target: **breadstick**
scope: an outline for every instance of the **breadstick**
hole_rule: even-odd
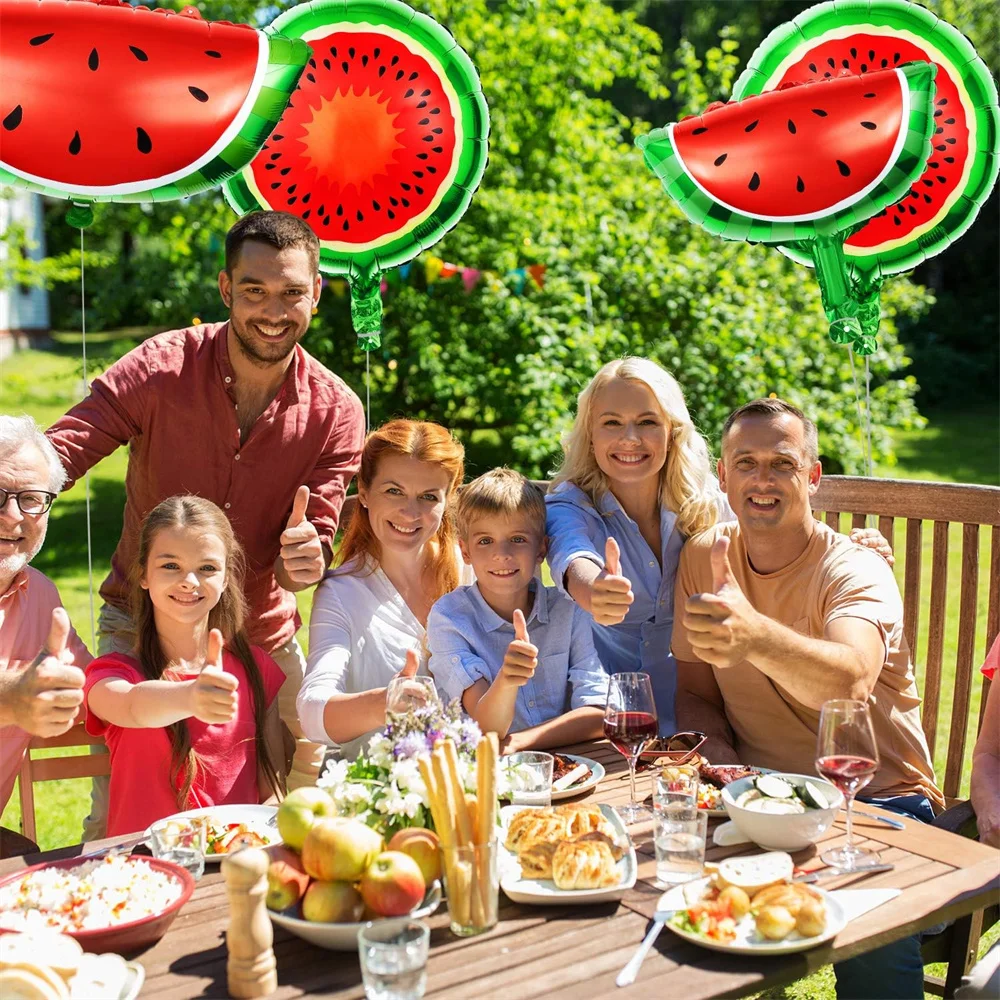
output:
[[[482,737],[477,747],[477,818],[475,843],[480,844],[490,844],[495,836],[495,821],[498,756],[499,756],[497,737],[495,733],[489,733]]]
[[[466,804],[464,788],[460,776],[456,747],[452,739],[446,739],[443,744],[443,753],[455,808],[453,814],[456,821],[456,846],[473,846],[473,829]]]
[[[477,796],[471,793],[465,793],[465,799],[467,808],[473,833],[473,842],[478,843],[477,833],[478,827],[478,803]]]

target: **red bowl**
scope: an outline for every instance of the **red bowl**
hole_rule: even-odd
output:
[[[137,951],[158,941],[165,933],[181,908],[190,898],[196,886],[195,878],[184,868],[172,862],[150,857],[134,858],[128,857],[123,859],[130,862],[143,861],[153,869],[172,876],[182,884],[181,895],[164,910],[137,920],[102,928],[62,932],[76,939],[84,951],[96,953],[113,952],[121,954]],[[73,868],[95,859],[77,857],[37,864],[0,878],[0,888],[7,886],[34,872],[47,868]],[[13,932],[0,927],[0,934]]]

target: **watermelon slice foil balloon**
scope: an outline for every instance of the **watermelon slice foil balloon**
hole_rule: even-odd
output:
[[[487,161],[488,112],[474,65],[452,36],[435,21],[394,0],[323,0],[297,6],[278,17],[270,29],[306,41],[314,54],[276,130],[253,162],[225,185],[226,198],[239,213],[262,207],[294,213],[311,225],[321,243],[320,268],[324,273],[349,278],[354,326],[366,347],[376,346],[381,319],[380,272],[409,260],[438,241],[465,214]]]
[[[736,98],[777,90],[786,85],[867,73],[917,60],[936,65],[933,149],[924,170],[897,201],[887,206],[847,239],[844,248],[849,269],[861,282],[875,282],[880,276],[905,271],[945,249],[969,228],[998,178],[1000,119],[996,86],[989,71],[964,34],[920,6],[901,0],[872,0],[863,4],[826,3],[810,8],[769,35],[756,50],[735,88]],[[780,249],[802,263],[813,263],[800,248],[784,246]]]
[[[309,55],[306,44],[244,25],[204,21],[193,7],[182,13],[137,7],[114,0],[0,0],[0,66],[0,183],[83,202],[169,200],[215,187],[252,159],[276,123]]]
[[[870,300],[858,298],[850,282],[843,251],[844,239],[860,226],[904,197],[926,166],[932,135],[935,66],[922,61],[876,72],[796,85],[714,108],[636,139],[647,164],[688,217],[711,233],[727,239],[793,245],[815,265],[833,340],[852,344],[861,354],[875,351]],[[877,300],[874,323],[877,330]]]

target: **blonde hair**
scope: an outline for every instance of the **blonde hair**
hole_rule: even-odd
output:
[[[369,489],[375,478],[379,463],[387,455],[409,456],[419,461],[440,466],[449,476],[445,507],[441,523],[434,539],[433,568],[435,583],[435,599],[457,588],[460,578],[458,561],[455,554],[456,540],[453,507],[454,494],[464,477],[464,448],[447,429],[436,423],[396,418],[370,433],[366,439],[357,478],[359,488]],[[367,509],[359,504],[351,519],[338,554],[337,571],[362,571],[367,559],[377,566],[381,561],[381,547],[372,527]]]
[[[506,467],[499,467],[482,474],[462,489],[457,505],[456,518],[458,533],[463,540],[467,539],[472,521],[481,516],[502,516],[507,517],[520,513],[530,517],[541,535],[545,535],[546,513],[544,493],[520,473]]]
[[[716,524],[719,514],[719,493],[713,474],[707,444],[692,422],[678,383],[667,371],[651,360],[637,357],[624,357],[604,365],[579,395],[577,414],[572,427],[563,440],[564,460],[553,481],[553,487],[562,482],[571,482],[587,494],[595,505],[610,491],[607,477],[597,463],[592,444],[593,401],[596,395],[615,378],[643,383],[652,392],[669,427],[669,440],[666,460],[660,472],[659,502],[677,515],[678,529],[688,538]]]

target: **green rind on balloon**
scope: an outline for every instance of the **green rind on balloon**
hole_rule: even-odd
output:
[[[941,52],[971,102],[977,143],[970,153],[974,161],[963,192],[933,228],[898,247],[867,253],[851,253],[846,260],[850,269],[867,280],[879,275],[905,272],[945,249],[968,230],[996,182],[1000,163],[997,152],[1000,141],[1000,115],[996,83],[971,42],[962,32],[917,4],[899,0],[833,0],[805,10],[792,20],[798,32],[788,32],[785,24],[770,34],[756,49],[734,87],[734,100],[761,93],[768,89],[785,60],[805,43],[817,42],[834,29],[852,26],[860,32],[881,28],[908,31]],[[778,248],[793,260],[811,266],[813,260],[794,247],[782,245]]]
[[[326,275],[346,277],[353,282],[370,281],[378,272],[407,262],[436,243],[456,225],[468,207],[484,173],[488,157],[489,113],[474,64],[451,33],[436,21],[396,0],[326,0],[294,7],[281,15],[264,31],[294,38],[332,27],[334,23],[371,24],[374,31],[383,26],[400,31],[421,45],[438,62],[436,67],[456,91],[462,140],[456,172],[446,192],[430,216],[406,233],[363,251],[334,251],[321,242],[319,268]],[[239,214],[269,206],[260,204],[244,178],[251,170],[250,164],[224,182],[223,190],[226,201]]]
[[[636,143],[649,167],[689,219],[711,233],[724,239],[771,243],[806,240],[818,236],[828,236],[848,231],[901,198],[923,171],[928,157],[934,126],[932,117],[935,67],[926,63],[912,63],[898,68],[905,79],[909,92],[909,115],[902,147],[895,162],[884,178],[859,201],[820,218],[805,221],[765,220],[742,213],[721,205],[697,185],[674,150],[667,128],[659,128],[637,138]]]

